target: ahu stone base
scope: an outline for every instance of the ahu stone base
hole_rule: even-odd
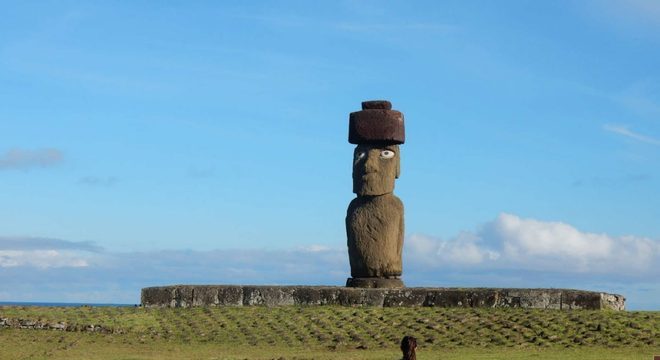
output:
[[[398,307],[415,307],[426,306],[437,307],[492,308],[497,307],[520,308],[556,309],[625,310],[625,298],[620,295],[589,291],[562,289],[509,289],[487,288],[409,288],[395,289],[375,288],[371,289],[342,287],[316,286],[257,286],[235,285],[175,285],[169,286],[142,288],[141,299],[142,305],[148,307],[238,306],[283,306],[288,305],[311,306],[328,305],[351,306]]]

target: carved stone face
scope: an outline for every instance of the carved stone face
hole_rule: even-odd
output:
[[[353,192],[360,196],[370,195],[372,196],[381,195],[394,192],[395,179],[399,177],[400,167],[399,145],[358,145],[354,151],[353,172]]]

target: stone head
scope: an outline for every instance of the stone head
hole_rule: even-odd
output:
[[[400,171],[400,154],[398,145],[389,145],[365,144],[356,146],[354,153],[353,166],[353,192],[360,196],[375,196],[394,192],[395,179],[399,177]]]

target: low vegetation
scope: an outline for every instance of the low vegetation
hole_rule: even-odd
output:
[[[544,358],[581,359],[652,359],[653,354],[660,355],[660,312],[567,311],[518,309],[400,308],[292,307],[228,307],[179,309],[99,307],[0,307],[0,358],[110,358],[133,359],[179,358],[236,359],[395,359],[399,356],[398,343],[404,334],[418,338],[418,359],[451,359],[455,358],[510,359]]]

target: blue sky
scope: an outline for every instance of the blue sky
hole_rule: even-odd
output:
[[[402,146],[402,172],[394,191],[406,205],[405,283],[412,286],[572,287],[626,294],[630,309],[660,309],[660,69],[660,5],[654,0],[587,1],[430,1],[108,2],[72,1],[3,3],[0,31],[0,301],[51,301],[138,302],[140,287],[170,283],[342,284],[349,275],[344,224],[345,209],[352,198],[351,165],[353,146],[347,143],[348,115],[367,99],[387,99],[406,116],[407,143]]]

